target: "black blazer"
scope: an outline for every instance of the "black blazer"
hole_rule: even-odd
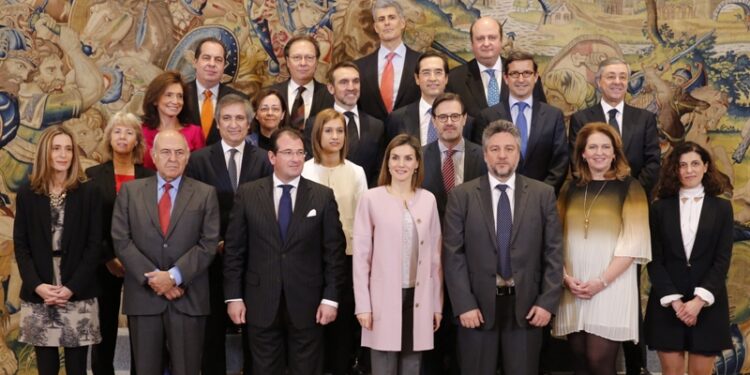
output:
[[[568,144],[563,114],[559,109],[534,99],[532,107],[532,116],[530,124],[530,136],[528,140],[526,156],[520,160],[517,170],[520,174],[546,183],[554,187],[556,193],[558,193],[567,175],[569,161]],[[481,140],[481,134],[490,122],[501,119],[513,122],[509,105],[509,100],[504,100],[494,106],[488,107],[482,111],[475,132],[474,138]]]
[[[377,186],[377,181],[384,152],[386,145],[386,137],[384,125],[381,121],[374,117],[367,114],[360,108],[358,108],[358,116],[360,131],[360,140],[358,145],[355,149],[350,145],[347,155],[347,159],[363,168],[365,172],[369,187],[373,187]],[[304,143],[308,160],[313,157],[312,142],[312,130],[315,118],[311,116],[306,123],[304,131]]]
[[[691,350],[702,352],[712,352],[730,348],[731,344],[729,328],[729,312],[726,280],[730,264],[733,241],[733,214],[730,202],[718,197],[706,196],[701,211],[697,232],[690,258],[686,258],[680,227],[679,198],[673,197],[659,200],[653,203],[650,212],[651,235],[653,260],[648,264],[648,273],[652,284],[645,317],[646,342],[653,348],[661,350],[684,350],[683,343],[688,339],[692,344]],[[686,338],[685,326],[676,316],[672,308],[661,306],[660,299],[670,294],[682,294],[684,302],[692,299],[696,287],[704,288],[713,294],[715,301],[713,305],[704,307],[698,316],[697,325],[688,330],[690,337]]]
[[[425,172],[422,187],[428,190],[435,196],[441,223],[444,216],[447,199],[447,193],[443,184],[441,156],[438,141],[436,141],[422,147]],[[482,147],[465,139],[465,150],[463,172],[463,181],[467,182],[487,173],[486,164],[484,160]]]
[[[378,48],[374,52],[355,61],[359,69],[361,80],[361,93],[359,102],[359,106],[367,113],[380,120],[385,121],[388,115],[380,93],[380,89],[378,79]],[[406,53],[404,61],[404,65],[398,91],[394,102],[393,111],[419,99],[421,94],[414,77],[414,72],[421,53],[417,52],[406,46]]]
[[[113,162],[109,161],[86,169],[86,174],[91,180],[90,182],[98,194],[101,204],[102,222],[102,236],[100,256],[101,263],[105,263],[116,257],[114,251],[111,234],[112,215],[117,194]],[[135,168],[135,179],[153,176],[155,172],[136,163]]]
[[[455,93],[460,95],[466,107],[468,113],[477,119],[483,109],[488,107],[487,99],[485,95],[484,89],[477,59],[473,59],[467,63],[451,70],[446,88],[447,92]],[[502,76],[496,76],[501,89],[500,94],[500,102],[507,101],[509,89]],[[538,79],[534,87],[533,96],[541,101],[546,103],[546,98],[542,86],[541,79]]]
[[[409,134],[421,140],[420,137],[420,123],[421,117],[419,108],[420,98],[415,101],[390,113],[385,123],[386,131],[386,145],[396,136],[403,133]],[[473,117],[468,115],[462,133],[465,139],[469,140],[475,126]]]
[[[661,155],[655,114],[648,111],[625,104],[623,109],[622,138],[625,154],[631,169],[631,175],[639,181],[649,196],[657,180],[660,167]],[[569,131],[569,149],[572,154],[578,132],[582,127],[591,122],[607,122],[602,106],[598,104],[574,113],[571,117]]]
[[[88,183],[83,183],[76,189],[67,192],[61,249],[61,283],[72,291],[71,301],[88,299],[96,297],[98,293],[95,271],[100,259],[99,251],[101,244],[101,206],[94,187]],[[41,283],[54,284],[53,273],[52,244],[50,208],[50,200],[48,196],[34,193],[27,184],[20,189],[16,198],[16,212],[13,235],[16,260],[22,280],[20,296],[24,301],[35,303],[43,303],[43,299],[34,291]]]
[[[310,111],[308,118],[317,115],[321,110],[333,107],[334,101],[333,96],[328,91],[325,84],[320,83],[314,80],[313,98]],[[289,104],[288,92],[289,80],[272,85],[270,88],[278,91],[282,97],[285,104]],[[288,106],[287,110],[291,112],[291,106]]]
[[[231,185],[221,141],[212,145],[196,151],[192,153],[185,171],[185,175],[214,187],[217,193],[220,215],[220,239],[224,239],[235,194]],[[268,159],[267,152],[246,142],[241,164],[238,185],[271,175],[273,171],[272,167]]]
[[[274,323],[283,294],[291,322],[298,330],[316,326],[315,318],[317,309],[322,299],[340,302],[339,296],[344,282],[346,241],[339,218],[337,205],[331,189],[301,177],[288,230],[286,242],[281,241],[273,195],[273,177],[269,176],[243,185],[238,189],[236,199],[231,213],[225,241],[224,270],[224,290],[226,299],[243,299],[247,305],[247,323],[254,326],[267,327]]]
[[[180,116],[181,121],[184,123],[195,124],[199,126],[201,125],[200,109],[201,104],[198,99],[199,95],[196,82],[194,80],[187,83],[186,86],[187,90],[184,96],[184,106]],[[219,99],[228,94],[235,94],[247,99],[247,95],[224,84],[220,84],[218,98]],[[206,146],[217,142],[221,139],[214,119],[206,141]]]

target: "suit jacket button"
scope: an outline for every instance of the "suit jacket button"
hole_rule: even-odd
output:
[[[166,243],[164,243],[163,246],[163,248],[168,248],[168,244]]]
[[[421,224],[421,219],[417,218],[416,222],[419,224],[420,222]]]
[[[416,303],[415,306],[415,308],[418,308],[419,307],[419,303]]]
[[[419,286],[420,285],[419,282],[416,282],[415,286]]]
[[[420,243],[420,245],[424,245],[424,240],[421,240]]]

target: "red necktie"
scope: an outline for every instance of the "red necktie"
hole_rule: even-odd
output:
[[[452,158],[456,151],[457,150],[449,149],[445,151],[446,157],[443,163],[442,168],[442,174],[444,186],[446,192],[450,192],[455,184],[455,169],[454,162]]]
[[[392,111],[393,103],[394,74],[394,70],[393,66],[392,61],[395,56],[395,52],[390,52],[387,56],[387,61],[382,74],[380,86],[380,90],[381,96],[385,106],[387,112],[389,113]]]
[[[171,208],[172,204],[171,199],[169,192],[172,186],[168,183],[165,183],[164,188],[164,192],[158,204],[159,218],[162,231],[165,236],[169,227],[170,215]]]

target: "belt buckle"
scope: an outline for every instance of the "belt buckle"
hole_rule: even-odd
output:
[[[496,295],[499,296],[507,296],[515,294],[514,286],[496,286]]]

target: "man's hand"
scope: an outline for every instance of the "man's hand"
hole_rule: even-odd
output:
[[[480,327],[480,325],[484,323],[484,320],[481,311],[478,309],[474,309],[461,314],[460,313],[459,320],[461,325],[465,328],[471,328],[471,329]]]
[[[535,327],[542,327],[546,326],[549,322],[551,318],[551,313],[544,309],[536,305],[533,305],[529,312],[525,318],[529,323],[529,324]]]
[[[116,277],[120,278],[124,278],[125,271],[124,267],[118,258],[114,258],[109,261],[105,263],[107,269],[110,273]]]
[[[316,323],[322,325],[326,325],[332,322],[336,319],[337,315],[337,308],[331,306],[326,304],[321,303],[318,308],[316,315]]]
[[[372,317],[372,313],[361,313],[356,315],[357,320],[358,320],[361,327],[368,330],[372,330],[372,324],[373,322]]]
[[[170,276],[169,271],[154,271],[143,274],[148,278],[148,284],[154,291],[158,296],[164,295],[168,291],[174,286],[176,285],[174,280]]]
[[[170,301],[176,300],[184,295],[184,291],[181,287],[175,286],[174,286],[163,295]]]
[[[245,324],[246,309],[245,305],[243,301],[230,301],[227,305],[227,312],[230,318],[234,324],[239,325]]]
[[[217,246],[216,251],[217,255],[220,255],[224,253],[224,241],[222,240],[221,242],[220,240]]]

